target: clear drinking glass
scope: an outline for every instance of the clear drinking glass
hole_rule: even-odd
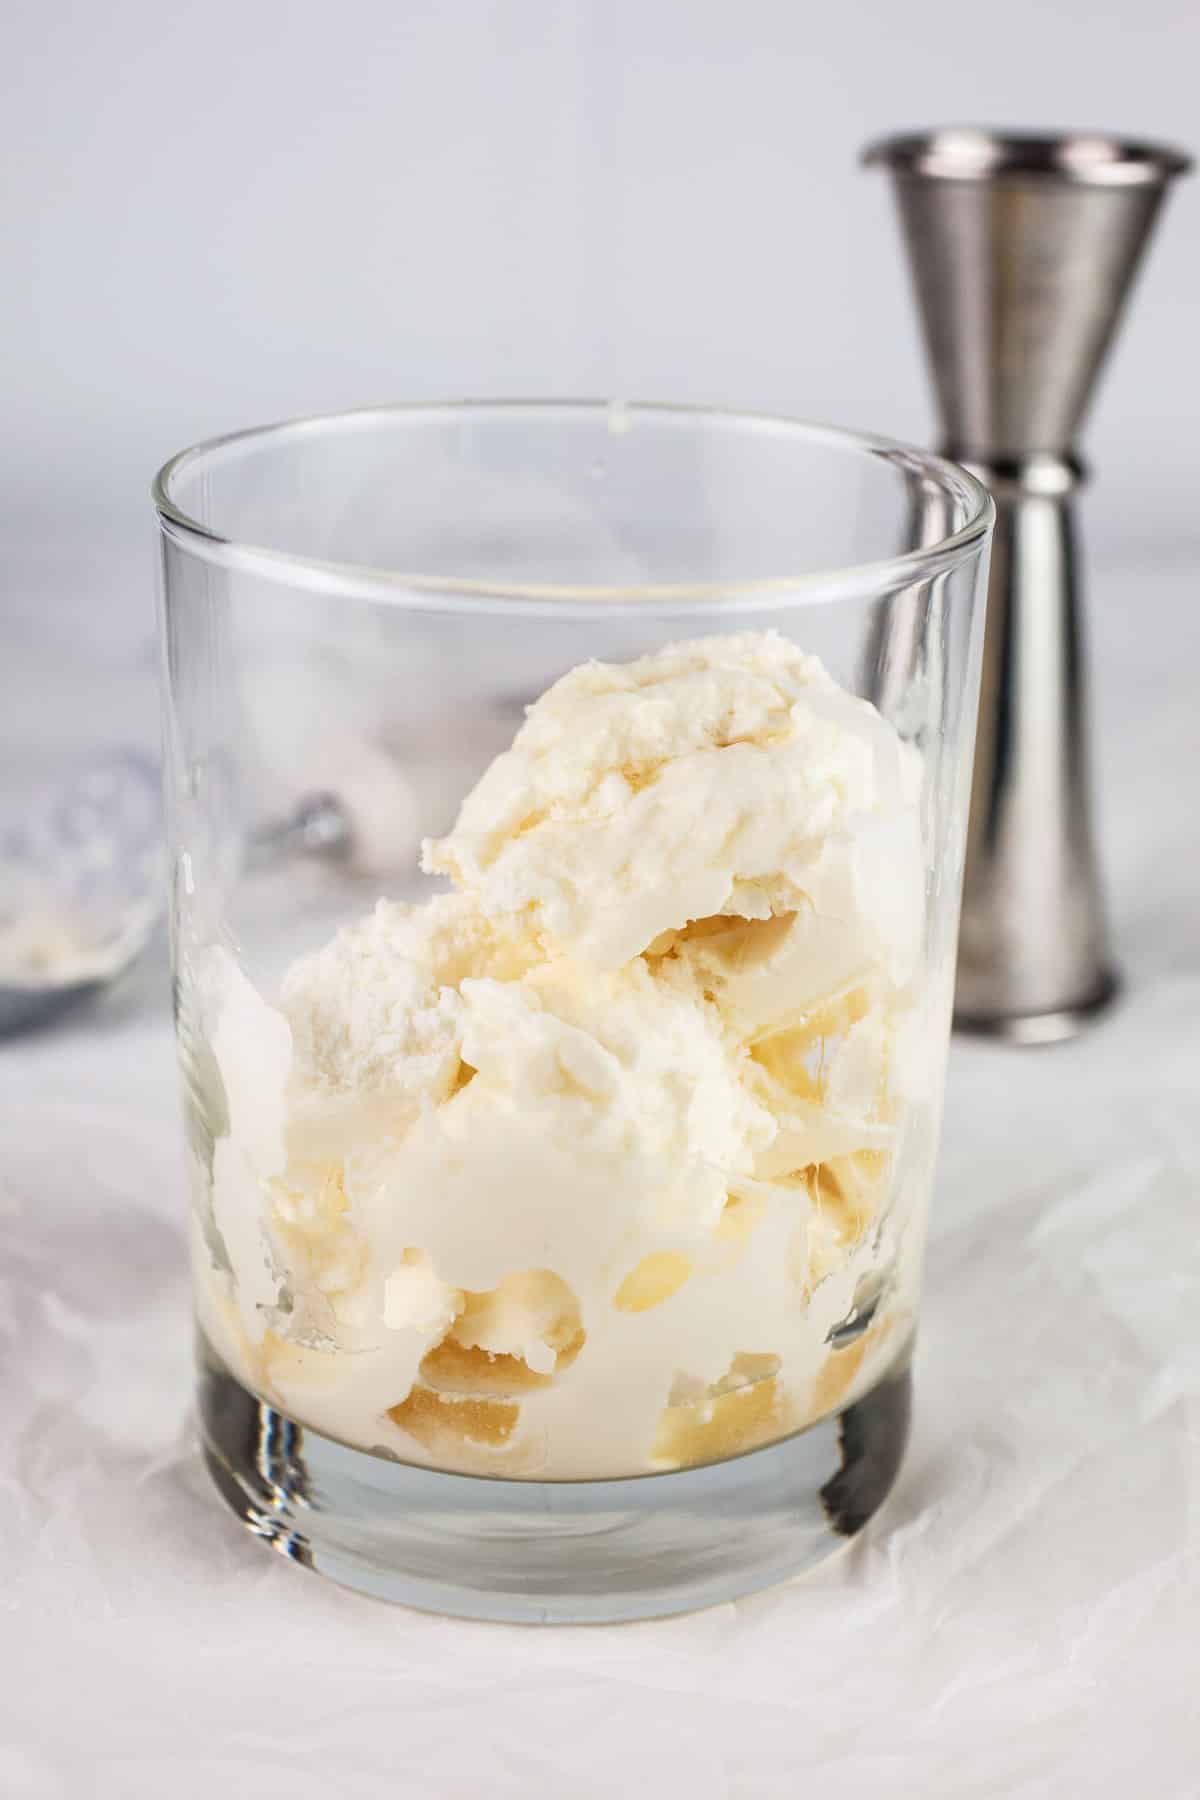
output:
[[[992,503],[962,469],[888,442],[767,418],[631,405],[482,404],[376,410],[247,432],[182,453],[159,475],[167,780],[178,1035],[186,1096],[202,1437],[213,1480],[238,1516],[277,1550],[354,1588],[450,1613],[515,1620],[616,1620],[679,1611],[731,1597],[805,1568],[866,1523],[892,1485],[906,1440],[920,1264],[943,1090]]]

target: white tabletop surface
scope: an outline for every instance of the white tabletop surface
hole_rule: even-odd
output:
[[[1195,561],[1099,569],[1093,578],[1097,756],[1114,925],[1128,990],[1119,1011],[1075,1045],[1036,1053],[956,1041],[917,1373],[916,1434],[896,1493],[866,1535],[814,1577],[698,1616],[637,1626],[539,1631],[444,1621],[353,1597],[278,1559],[241,1532],[209,1492],[188,1424],[190,1357],[180,1126],[162,957],[87,1015],[0,1049],[0,1795],[356,1800],[403,1794],[438,1800],[602,1800],[634,1794],[729,1800],[813,1793],[939,1797],[1144,1795],[1192,1800],[1200,1789],[1200,1192],[1200,611]],[[37,697],[67,732],[79,723],[66,675]],[[145,660],[128,677],[144,699]]]

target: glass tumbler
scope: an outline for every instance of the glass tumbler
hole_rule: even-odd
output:
[[[157,478],[163,577],[163,675],[176,1011],[187,1119],[201,1439],[214,1483],[239,1518],[279,1552],[357,1590],[453,1614],[522,1621],[602,1621],[665,1614],[720,1601],[801,1571],[865,1525],[893,1484],[906,1440],[921,1258],[943,1093],[992,503],[963,469],[893,443],[775,419],[645,406],[511,403],[385,408],[249,431],[183,452]]]

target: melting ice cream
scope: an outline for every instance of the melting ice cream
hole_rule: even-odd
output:
[[[738,1452],[803,1426],[867,1388],[901,1347],[910,1320],[932,1135],[925,1094],[933,1089],[919,1007],[925,893],[919,815],[920,760],[888,723],[778,633],[749,633],[680,643],[626,665],[583,664],[550,687],[465,801],[450,836],[425,845],[424,867],[454,884],[418,906],[387,902],[288,971],[277,1006],[261,998],[225,950],[208,951],[197,975],[201,1012],[222,1085],[226,1123],[204,1177],[212,1211],[195,1236],[203,1327],[237,1377],[299,1420],[352,1445],[452,1469],[544,1478],[623,1475],[679,1467]]]

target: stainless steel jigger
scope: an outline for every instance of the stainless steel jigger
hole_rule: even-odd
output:
[[[1080,595],[1072,496],[1085,475],[1072,446],[1169,180],[1191,166],[1176,150],[1091,136],[1030,137],[955,130],[892,138],[867,148],[863,159],[892,171],[942,418],[944,454],[971,467],[989,486],[997,504],[956,990],[956,1025],[1033,1044],[1067,1038],[1108,1005],[1116,993],[1091,828]]]

